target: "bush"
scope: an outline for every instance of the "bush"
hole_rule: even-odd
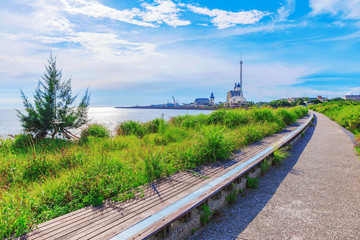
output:
[[[181,125],[187,128],[197,128],[208,123],[208,116],[204,114],[200,114],[198,115],[190,115],[183,119]]]
[[[297,119],[296,115],[290,112],[289,110],[285,109],[278,109],[276,112],[276,114],[281,120],[285,125],[288,125],[292,123]]]
[[[20,134],[16,136],[11,147],[12,147],[13,150],[24,150],[34,145],[34,139],[32,135],[30,134]]]
[[[254,109],[250,111],[250,115],[253,122],[254,123],[274,122],[278,121],[274,113],[274,110],[267,108],[263,108],[261,109]]]
[[[99,124],[90,124],[92,125],[88,125],[81,133],[81,139],[85,140],[86,139],[91,136],[93,137],[102,138],[108,138],[110,137],[110,133],[108,129],[105,127]]]
[[[144,126],[146,133],[157,133],[162,130],[162,131],[165,130],[166,124],[165,120],[157,118],[144,124]]]
[[[224,109],[220,109],[222,110],[219,110],[212,112],[208,118],[208,123],[211,124],[224,124],[225,122],[225,118],[227,111]]]
[[[220,127],[213,126],[209,126],[205,128],[203,128],[203,139],[201,148],[200,152],[201,152],[203,158],[202,162],[213,162],[219,159],[224,159],[229,157],[229,152],[232,148],[232,145],[225,140],[224,131],[224,129]]]
[[[256,178],[250,178],[249,176],[246,177],[247,179],[246,185],[248,188],[252,188],[257,189],[258,187],[259,180]]]
[[[163,159],[163,155],[159,152],[154,152],[148,151],[150,152],[146,152],[143,156],[145,174],[147,177],[147,182],[151,182],[164,176],[165,170],[164,162]]]
[[[201,208],[202,208],[202,212],[203,211],[201,216],[200,217],[200,221],[202,226],[205,226],[209,221],[211,217],[214,213],[214,211],[210,211],[210,207],[208,205],[204,204],[203,204]]]
[[[130,135],[134,135],[139,137],[143,137],[145,134],[145,129],[143,125],[139,122],[135,121],[130,121],[124,122],[120,124],[117,128],[117,135],[124,135],[122,136]]]
[[[238,127],[238,126],[247,124],[249,121],[250,120],[246,110],[242,110],[242,109],[240,110],[226,111],[226,126],[230,128],[233,128]]]
[[[268,160],[264,160],[261,164],[261,173],[264,174],[269,170],[270,166],[270,162]]]
[[[280,163],[281,165],[283,161],[290,155],[288,151],[287,153],[287,149],[283,148],[281,149],[277,149],[274,151],[273,160],[274,164],[279,165]]]

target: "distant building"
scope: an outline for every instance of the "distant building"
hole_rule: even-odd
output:
[[[210,106],[214,105],[215,101],[214,95],[212,92],[209,100],[209,98],[196,98],[194,102],[194,105],[197,106]]]
[[[344,94],[343,99],[347,100],[360,101],[360,95],[345,95]]]
[[[229,91],[227,94],[227,100],[225,104],[229,107],[238,107],[246,104],[246,100],[243,96],[242,83],[242,66],[243,62],[241,59],[240,64],[240,81],[239,83],[235,83],[234,89]]]
[[[213,105],[215,104],[215,100],[213,92],[212,91],[210,98],[210,104]]]

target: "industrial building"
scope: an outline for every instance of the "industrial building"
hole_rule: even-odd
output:
[[[229,91],[227,94],[227,99],[225,103],[226,106],[229,107],[238,107],[243,106],[246,104],[246,100],[243,95],[242,75],[242,66],[243,62],[241,59],[240,64],[240,81],[239,83],[235,83],[234,89]]]

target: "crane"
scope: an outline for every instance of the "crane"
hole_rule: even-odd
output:
[[[173,95],[172,97],[174,102],[174,106],[177,106],[177,103]]]

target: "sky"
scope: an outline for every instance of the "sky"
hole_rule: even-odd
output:
[[[73,92],[82,96],[87,87],[91,93],[90,107],[147,105],[171,102],[173,96],[181,103],[191,103],[198,97],[209,97],[213,91],[216,102],[226,102],[226,94],[239,80],[239,62],[242,54],[243,63],[243,85],[244,97],[249,101],[268,101],[281,98],[306,96],[341,97],[345,94],[360,94],[360,0],[236,0],[64,0],[0,0],[0,108],[10,108],[21,107],[20,88],[30,99],[44,71],[51,51],[56,58],[58,67],[62,69],[63,80],[72,79]]]

